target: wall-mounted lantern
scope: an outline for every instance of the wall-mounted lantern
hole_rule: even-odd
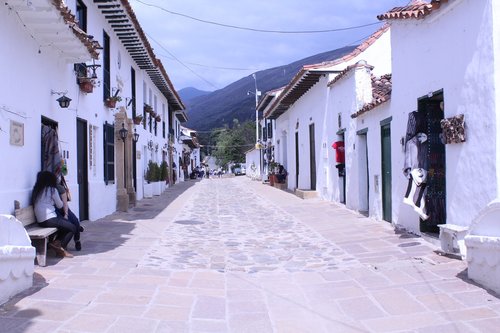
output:
[[[128,130],[124,128],[124,123],[122,123],[122,127],[119,131],[120,138],[125,142],[126,139],[128,134]]]
[[[135,128],[134,129],[133,140],[136,144],[138,142],[139,136],[139,132],[138,134]]]
[[[58,95],[63,95],[57,99],[56,100],[61,108],[68,108],[72,99],[64,95],[67,94],[67,91],[61,92],[51,90],[51,95],[57,94]]]

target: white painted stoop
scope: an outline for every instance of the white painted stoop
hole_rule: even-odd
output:
[[[500,201],[497,199],[489,204],[472,223],[469,234],[465,238],[465,244],[467,249],[468,277],[487,288],[495,292],[500,294]]]

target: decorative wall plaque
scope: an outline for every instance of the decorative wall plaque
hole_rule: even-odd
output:
[[[25,124],[10,120],[10,143],[11,145],[20,146],[24,146],[24,125]]]

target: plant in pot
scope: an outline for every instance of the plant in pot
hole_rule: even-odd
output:
[[[153,163],[155,162],[150,161],[149,162],[148,166],[144,175],[144,179],[145,181],[143,185],[144,197],[147,198],[151,198],[153,195],[153,184],[152,184],[154,177],[154,168]]]
[[[162,189],[164,190],[168,181],[168,167],[166,161],[162,161],[160,165],[160,182],[162,185]]]
[[[274,186],[275,183],[277,183],[276,170],[278,163],[274,161],[271,161],[269,164],[268,172],[270,184],[272,186]]]
[[[150,162],[151,164],[152,174],[153,194],[154,195],[160,195],[161,193],[161,185],[160,172],[161,174],[160,166],[155,162]]]
[[[122,100],[123,99],[119,96],[118,95],[119,91],[118,89],[114,96],[111,96],[107,98],[104,102],[106,106],[106,107],[110,108],[114,108],[116,107],[116,103]]]
[[[161,120],[161,116],[160,115],[156,115],[155,120],[157,121],[155,122],[160,122]]]
[[[149,105],[148,104],[144,104],[144,111],[147,113],[151,113],[153,112],[153,108]]]
[[[140,125],[143,120],[143,116],[142,115],[138,115],[134,117],[133,120],[135,125]]]
[[[79,77],[78,79],[78,83],[81,91],[87,93],[91,93],[93,92],[94,84],[91,78],[87,77]]]

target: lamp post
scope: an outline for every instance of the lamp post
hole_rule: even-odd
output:
[[[126,148],[126,139],[128,135],[128,130],[124,127],[124,123],[122,123],[122,127],[119,131],[120,138],[121,138],[123,142],[124,158],[124,188],[126,189]]]
[[[258,97],[260,94],[260,92],[257,87],[256,75],[255,72],[252,76],[254,80],[255,86],[255,94],[254,92],[255,98],[255,103],[256,121],[256,147],[259,142],[259,125],[258,120],[259,122],[258,113],[258,107],[257,109],[258,103]]]

